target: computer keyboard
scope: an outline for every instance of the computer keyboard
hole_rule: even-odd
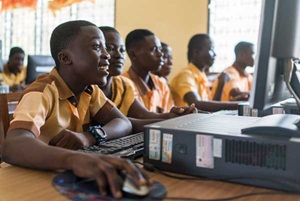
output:
[[[99,145],[95,145],[78,150],[78,151],[87,153],[100,154],[111,154],[119,157],[126,158],[134,159],[142,156],[143,155],[144,147],[144,133],[142,132],[140,133],[134,134],[120,138],[105,142]]]

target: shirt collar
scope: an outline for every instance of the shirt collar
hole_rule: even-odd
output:
[[[189,63],[188,67],[192,72],[199,80],[199,82],[204,83],[208,82],[207,81],[207,77],[205,73],[205,72],[200,71],[193,63]]]
[[[56,81],[55,84],[56,84],[59,95],[59,99],[64,100],[68,99],[74,106],[76,106],[78,105],[78,101],[77,99],[71,90],[60,75],[57,70],[56,68],[57,67],[53,68],[49,74],[54,77]],[[90,95],[93,93],[93,89],[92,86],[88,86],[85,90],[85,94],[86,93]]]
[[[138,87],[141,94],[144,95],[149,91],[151,91],[151,90],[148,86],[142,79],[139,75],[136,74],[132,68],[129,68],[128,73],[129,76],[132,81],[136,83],[134,84]],[[154,76],[154,75],[150,73],[149,78],[150,85],[154,86],[153,87],[153,89],[157,90],[158,88],[158,87],[153,80],[152,76]]]

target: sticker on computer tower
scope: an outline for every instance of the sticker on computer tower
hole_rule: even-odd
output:
[[[213,156],[216,157],[221,158],[222,156],[222,141],[223,140],[219,139],[214,138],[213,141]]]
[[[156,160],[160,160],[160,155],[161,149],[160,145],[161,141],[161,134],[160,130],[150,129],[149,132],[149,159]]]
[[[213,146],[213,138],[212,136],[204,135],[196,135],[196,165],[197,167],[208,168],[214,168]]]
[[[171,134],[164,133],[163,135],[162,152],[162,162],[169,163],[173,162],[172,161],[172,155],[173,139],[173,135]]]

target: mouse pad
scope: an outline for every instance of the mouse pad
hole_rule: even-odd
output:
[[[78,177],[74,175],[71,171],[66,171],[61,173],[60,173],[54,177],[53,182],[53,186],[63,195],[74,201],[130,201],[134,201],[139,200],[146,201],[155,199],[156,200],[161,200],[166,197],[167,192],[165,187],[160,183],[155,181],[152,187],[150,187],[150,194],[146,197],[126,197],[123,192],[123,199],[115,199],[110,195],[104,196],[99,193],[97,185],[95,181],[87,182],[78,182]]]

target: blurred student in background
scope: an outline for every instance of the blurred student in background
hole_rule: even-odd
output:
[[[234,50],[236,58],[233,64],[224,70],[224,71],[229,77],[226,82],[222,83],[217,78],[214,82],[212,92],[215,100],[228,101],[238,101],[243,100],[247,101],[249,98],[253,78],[252,75],[246,72],[246,67],[254,67],[254,44],[245,41],[241,41],[236,45]],[[219,92],[217,92],[217,88],[221,86],[222,90]]]
[[[125,43],[127,52],[131,62],[131,65],[128,71],[124,72],[122,75],[126,76],[132,80],[135,86],[138,96],[139,101],[151,112],[164,113],[169,111],[174,105],[173,98],[170,98],[171,94],[169,86],[156,75],[152,74],[153,71],[159,70],[164,63],[162,50],[160,40],[151,31],[144,29],[137,29],[132,31],[127,35]]]
[[[129,118],[133,126],[133,132],[141,132],[145,124],[153,123],[163,119],[166,119],[189,113],[193,112],[195,108],[191,107],[181,108],[177,107],[173,107],[170,112],[162,114],[148,111],[144,106],[137,98],[137,96],[134,85],[130,79],[121,75],[125,61],[126,57],[125,52],[125,46],[123,41],[118,31],[114,28],[105,26],[106,27],[98,27],[103,33],[106,40],[106,44],[107,50],[111,57],[109,61],[109,74],[107,77],[107,83],[103,86],[99,85],[99,87],[110,100],[113,101],[120,111]]]
[[[212,66],[216,55],[213,49],[213,43],[210,37],[206,34],[195,34],[190,40],[188,46],[188,59],[189,65],[178,73],[171,82],[170,86],[174,100],[176,105],[181,106],[185,106],[194,103],[199,110],[202,110],[212,112],[220,110],[233,110],[237,109],[237,103],[232,103],[216,101],[211,101],[211,92],[208,85],[208,81],[207,77],[205,73],[205,69]]]
[[[163,42],[161,42],[162,50],[163,54],[164,63],[160,69],[156,71],[154,71],[151,73],[158,75],[158,76],[166,79],[166,81],[168,81],[168,77],[171,72],[173,63],[172,60],[173,60],[172,49],[169,45]]]
[[[26,87],[25,83],[26,73],[26,67],[24,67],[24,61],[25,53],[23,49],[19,47],[14,47],[10,50],[8,62],[3,66],[3,71],[0,75],[0,80],[1,84],[4,84],[9,85],[10,91],[14,92],[19,91],[23,91]]]

